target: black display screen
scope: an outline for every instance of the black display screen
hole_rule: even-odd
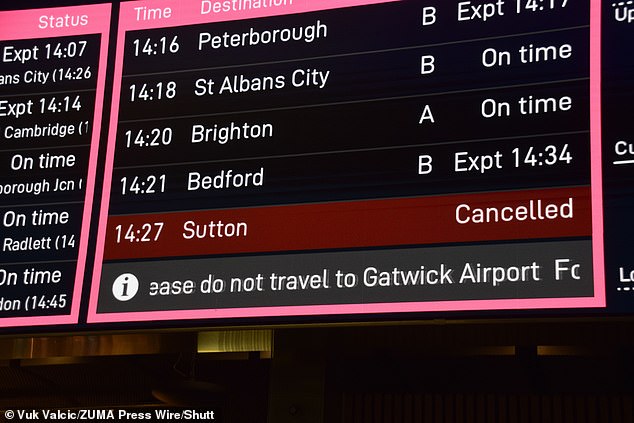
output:
[[[0,326],[21,326],[54,325],[78,322],[87,259],[90,223],[93,204],[105,86],[106,63],[110,25],[110,5],[91,5],[74,7],[0,12],[0,242]]]
[[[11,197],[4,210],[2,273],[3,301],[21,305],[0,311],[0,325],[13,326],[14,317],[67,313],[84,326],[101,323],[186,321],[186,327],[202,322],[294,321],[301,316],[336,321],[340,315],[366,320],[405,315],[420,319],[459,312],[474,316],[526,314],[629,313],[634,277],[629,240],[634,234],[628,219],[632,208],[631,167],[634,161],[628,105],[633,97],[631,38],[634,11],[626,4],[568,0],[427,1],[289,0],[126,1],[116,5],[111,39],[104,131],[91,142],[100,153],[93,166],[86,140],[12,138],[6,129],[19,119],[8,111],[13,98],[34,99],[43,115],[19,117],[30,125],[47,125],[49,98],[27,84],[0,84],[0,125],[2,130],[3,190],[35,180],[81,178],[77,169],[94,169],[97,181],[94,208],[68,191]],[[108,61],[98,34],[88,32],[60,41],[87,46],[85,56],[64,58],[72,69],[93,69],[93,78],[68,79],[55,88],[70,97],[68,108],[55,98],[52,123],[88,122],[103,110],[95,106],[96,69]],[[20,215],[33,220],[40,200],[50,205],[49,217],[93,212],[96,219],[74,219],[74,237],[87,239],[86,252],[79,248],[48,255],[36,248],[15,254],[7,240],[44,238],[31,223],[18,225]],[[83,311],[25,309],[30,297],[80,296],[83,288]],[[57,284],[23,287],[29,265],[45,271],[53,260],[69,268]],[[55,169],[22,169],[29,156],[19,149],[47,147],[59,162]],[[50,38],[4,37],[5,54],[52,42]],[[38,68],[34,62],[16,62],[16,76]],[[70,224],[50,227],[51,237],[70,235]],[[91,259],[75,278],[77,256]],[[82,102],[82,111],[71,108],[76,95]],[[60,168],[72,155],[77,165]]]

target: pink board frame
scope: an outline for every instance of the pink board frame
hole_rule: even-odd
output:
[[[103,108],[110,27],[111,15],[111,4],[97,4],[93,5],[0,12],[0,40],[14,40],[46,38],[95,34],[101,34],[100,53],[97,80],[96,93],[86,187],[75,277],[70,314],[62,315],[6,318],[0,320],[0,327],[76,324],[79,319],[81,296],[87,257],[90,221],[93,203]],[[39,17],[44,16],[65,16],[66,14],[73,15],[86,15],[88,19],[87,25],[75,27],[49,28],[39,29]]]
[[[594,284],[594,297],[443,301],[329,305],[312,305],[157,311],[111,313],[98,313],[97,309],[104,250],[115,148],[117,121],[122,77],[125,31],[159,28],[288,14],[374,4],[399,0],[294,0],[292,6],[253,10],[246,12],[230,12],[207,16],[200,13],[200,2],[176,0],[148,0],[121,4],[115,67],[114,87],[112,109],[96,255],[88,314],[88,323],[140,321],[205,319],[352,314],[494,310],[549,309],[605,307],[605,295],[601,145],[601,0],[591,0],[590,21],[590,109],[592,219],[592,237]],[[133,8],[141,6],[171,8],[173,17],[159,21],[136,21]]]

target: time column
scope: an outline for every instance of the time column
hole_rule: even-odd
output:
[[[0,77],[0,244],[0,327],[25,326],[77,323],[87,250],[103,104],[108,37],[111,5],[99,5],[0,12],[0,59],[2,66]]]

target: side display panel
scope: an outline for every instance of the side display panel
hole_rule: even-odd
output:
[[[88,235],[93,200],[97,156],[103,103],[111,5],[99,5],[18,11],[0,12],[0,210],[0,327],[52,325],[77,323],[86,262]]]
[[[604,307],[601,139],[601,4],[595,0],[464,2],[327,0],[207,1],[144,1],[121,3],[104,191],[88,322],[99,322],[444,311]]]
[[[610,310],[626,314],[632,314],[634,302],[634,225],[632,219],[634,212],[634,121],[631,113],[634,101],[634,17],[634,2],[604,2],[603,7],[604,24],[603,33],[603,42],[607,50],[603,56],[603,133],[605,204],[605,220],[607,297]]]

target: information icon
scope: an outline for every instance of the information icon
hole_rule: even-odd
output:
[[[138,291],[139,286],[139,282],[136,276],[130,273],[124,273],[117,277],[114,281],[112,287],[112,291],[113,295],[117,300],[122,301],[127,301],[135,297]]]

